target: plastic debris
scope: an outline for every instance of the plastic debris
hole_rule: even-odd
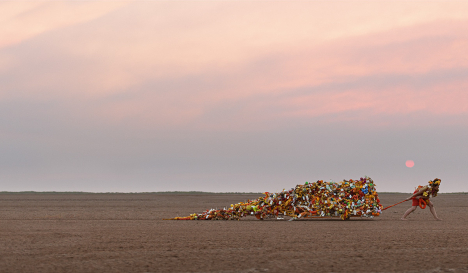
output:
[[[365,217],[372,218],[380,215],[382,208],[373,180],[367,176],[358,180],[344,180],[339,183],[333,182],[326,182],[319,180],[313,183],[307,182],[303,185],[298,185],[294,188],[277,193],[273,193],[265,192],[265,196],[260,197],[255,200],[250,200],[235,204],[231,204],[230,208],[218,209],[211,209],[199,214],[195,213],[185,217],[177,217],[164,220],[239,220],[243,217],[254,215],[257,219],[263,220],[269,218],[275,218],[279,220],[283,220],[285,216],[291,217],[289,221],[306,218],[314,218],[337,217],[347,221],[350,217]]]

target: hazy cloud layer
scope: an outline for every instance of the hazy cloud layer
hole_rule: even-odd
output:
[[[468,111],[468,5],[463,2],[414,1],[410,2],[288,2],[248,1],[66,2],[0,2],[0,146],[0,178],[2,190],[117,191],[209,190],[216,191],[275,191],[307,181],[352,178],[367,175],[373,177],[380,191],[410,191],[416,186],[436,177],[443,180],[442,191],[468,191],[464,181],[468,152],[466,147]],[[407,159],[414,160],[415,166],[411,169],[404,166]]]

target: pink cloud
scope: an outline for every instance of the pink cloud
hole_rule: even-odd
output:
[[[14,56],[0,64],[10,80],[2,90],[19,89],[19,93],[3,91],[3,97],[17,98],[54,99],[93,105],[88,108],[97,117],[117,123],[127,120],[138,120],[144,126],[180,126],[188,124],[211,127],[249,126],[256,128],[273,120],[297,120],[302,118],[334,116],[352,111],[364,113],[356,117],[378,115],[401,115],[421,111],[446,115],[465,114],[466,107],[452,107],[467,100],[461,91],[467,85],[463,77],[451,78],[450,73],[464,70],[467,65],[468,26],[466,15],[461,11],[464,4],[457,6],[431,3],[422,8],[416,3],[370,3],[364,8],[351,2],[338,9],[335,4],[307,3],[295,4],[286,7],[280,3],[190,3],[186,6],[175,3],[130,4],[124,9],[117,9],[121,6],[101,2],[82,4],[74,16],[71,6],[56,3],[44,4],[14,15],[7,21],[22,38],[23,46],[0,51],[0,56]],[[41,18],[49,18],[37,29],[28,27]],[[448,73],[430,86],[423,83],[441,74]],[[138,20],[125,21],[129,14],[139,14]],[[438,109],[429,107],[433,101],[440,101]],[[120,95],[130,97],[116,101],[111,98]],[[442,91],[450,93],[449,98],[443,98]],[[391,20],[400,11],[400,17]],[[93,13],[82,15],[91,9]]]
[[[2,27],[0,30],[0,48],[14,45],[44,33],[72,25],[78,24],[98,18],[128,3],[116,2],[81,2],[77,1],[63,2],[51,2],[20,1],[16,2],[4,2],[0,3],[0,15]]]

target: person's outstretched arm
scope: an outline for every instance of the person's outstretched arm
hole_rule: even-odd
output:
[[[409,200],[417,196],[422,195],[422,193],[428,189],[428,186],[425,186],[422,188],[417,192],[413,194],[413,195],[406,199],[407,200]]]

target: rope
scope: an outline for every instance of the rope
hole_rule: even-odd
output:
[[[382,209],[382,211],[394,206],[402,203],[407,201],[409,200],[406,200],[402,201],[393,205],[387,207]]]
[[[419,200],[419,206],[421,209],[425,209],[426,208],[426,204],[427,204],[425,200],[421,198]]]

